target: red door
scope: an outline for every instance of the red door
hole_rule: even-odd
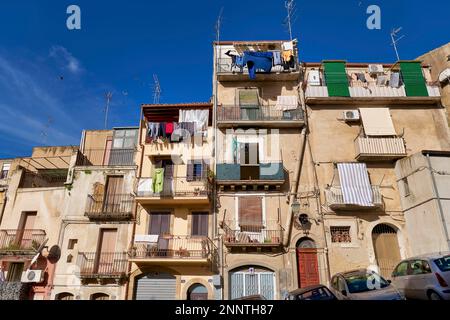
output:
[[[306,287],[312,285],[320,284],[318,265],[317,253],[317,249],[313,248],[297,248],[298,266],[298,271],[299,287],[301,288]]]

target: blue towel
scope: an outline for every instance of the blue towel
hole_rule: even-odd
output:
[[[280,51],[274,51],[273,54],[273,63],[276,67],[276,65],[280,65],[282,64],[281,53]]]
[[[236,66],[241,67],[245,66],[244,65],[244,57],[242,56],[236,56],[236,62],[235,60]]]
[[[252,80],[256,79],[256,70],[262,70],[267,73],[271,71],[272,66],[273,52],[256,52],[244,51],[244,64],[246,64],[249,71],[249,76]]]

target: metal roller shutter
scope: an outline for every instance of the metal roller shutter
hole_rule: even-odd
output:
[[[148,274],[140,278],[136,281],[135,300],[176,300],[176,279],[173,275],[161,273],[159,274]]]

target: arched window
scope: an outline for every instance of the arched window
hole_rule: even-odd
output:
[[[276,277],[275,273],[271,270],[260,266],[248,265],[230,271],[229,275],[230,287],[230,299],[235,299],[247,296],[260,295],[269,300],[275,299],[275,287]]]
[[[207,300],[208,298],[208,292],[207,288],[204,285],[197,283],[195,284],[194,284],[188,289],[187,300]]]
[[[96,293],[91,295],[90,300],[109,300],[109,295],[108,295],[104,293]]]
[[[74,300],[74,295],[70,293],[64,292],[65,293],[60,293],[56,295],[55,300]]]

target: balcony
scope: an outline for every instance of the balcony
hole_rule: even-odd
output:
[[[155,242],[144,241],[146,237],[156,237],[145,235],[143,236],[137,236],[129,251],[130,261],[145,263],[164,264],[205,264],[216,261],[217,257],[217,252],[216,247],[210,238],[201,236],[168,235],[156,236],[158,240]]]
[[[329,96],[327,85],[307,85],[305,94],[306,102],[309,104],[332,103],[338,104],[343,102],[350,103],[355,103],[364,102],[368,103],[393,102],[406,104],[415,102],[416,103],[422,103],[440,101],[440,94],[439,87],[434,83],[427,83],[426,87],[429,96],[421,97],[407,96],[404,84],[397,88],[386,86],[380,86],[373,83],[365,83],[353,81],[349,81],[349,89],[350,97],[345,97]]]
[[[153,178],[143,178],[139,179],[136,195],[136,201],[142,204],[174,204],[178,203],[191,204],[208,204],[211,191],[211,186],[207,178],[192,177],[188,179],[187,177],[166,177],[160,192],[154,192]]]
[[[101,167],[118,166],[133,166],[134,164],[135,149],[86,149],[83,153],[79,152],[77,157],[76,166],[97,166]]]
[[[85,214],[90,220],[103,221],[122,221],[131,220],[133,217],[133,207],[134,199],[133,195],[129,194],[113,194],[105,196],[104,194],[98,194],[94,195],[88,195],[88,200]]]
[[[240,106],[232,105],[225,105],[217,107],[217,123],[219,127],[251,126],[260,125],[258,126],[289,127],[299,127],[304,125],[304,117],[303,110],[299,108],[294,110],[290,110],[284,111],[275,109],[275,106],[259,106],[255,108],[241,108]]]
[[[222,228],[224,231],[224,244],[228,247],[278,247],[282,245],[283,228],[282,227],[279,220],[268,220],[258,224],[254,222],[246,223],[239,222],[234,220],[226,221],[222,224]]]
[[[80,269],[80,278],[84,280],[91,279],[106,279],[110,278],[119,279],[126,277],[128,263],[127,262],[127,254],[124,252],[104,252],[100,253],[94,252],[79,252],[77,263]]]
[[[0,254],[13,255],[19,254],[30,255],[35,254],[41,245],[44,241],[47,233],[43,230],[22,230],[14,229],[12,230],[0,230]]]
[[[383,208],[382,195],[379,186],[372,186],[372,202],[369,206],[350,203],[345,202],[342,190],[340,186],[333,186],[328,189],[325,189],[325,195],[328,207],[333,210],[360,210],[364,209],[369,210],[374,210]]]
[[[355,140],[356,160],[361,161],[382,161],[384,160],[389,161],[394,160],[405,157],[407,155],[406,150],[404,139],[399,137],[385,138],[363,137],[357,137]]]
[[[40,172],[24,171],[23,172],[19,186],[19,188],[47,188],[64,187],[65,183],[67,179],[67,175],[68,171],[65,169],[57,169],[53,170],[49,169],[50,170],[41,170]]]
[[[230,163],[221,163],[217,164],[217,184],[221,185],[221,189],[225,185],[255,185],[253,186],[262,185],[270,186],[269,185],[281,186],[285,181],[285,174],[283,164],[282,162],[274,162],[272,163],[262,163],[253,165],[249,165]]]

